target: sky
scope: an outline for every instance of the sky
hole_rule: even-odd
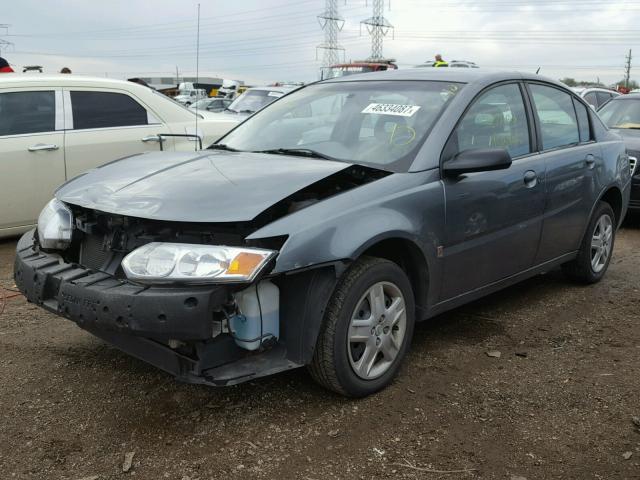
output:
[[[14,44],[2,49],[2,54],[16,69],[26,65],[42,65],[49,74],[68,66],[74,73],[123,78],[135,76],[165,76],[173,74],[190,75],[196,72],[197,4],[201,10],[199,75],[243,80],[252,85],[277,81],[312,81],[318,79],[323,53],[315,47],[325,40],[317,16],[324,10],[325,0],[153,0],[111,0],[107,2],[93,0],[11,1],[11,8],[0,9],[0,24],[9,24],[9,28],[0,28],[0,39]],[[632,69],[632,78],[640,77],[640,0],[385,0],[384,15],[395,28],[384,39],[384,56],[396,59],[400,68],[408,68],[432,59],[437,52],[446,58],[473,61],[485,68],[533,71],[555,78],[567,77],[610,84],[619,81],[624,75],[625,57],[630,49],[637,48],[637,69]],[[366,58],[370,53],[370,38],[359,21],[371,16],[371,0],[338,0],[339,11],[346,21],[339,36],[346,60]]]

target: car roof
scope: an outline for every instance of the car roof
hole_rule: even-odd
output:
[[[52,87],[63,86],[73,86],[115,88],[125,88],[129,90],[134,90],[147,91],[151,89],[137,83],[124,80],[100,77],[96,77],[71,74],[43,75],[41,74],[28,74],[11,73],[0,75],[0,86],[5,88],[29,86],[48,86]]]
[[[628,93],[630,94],[623,95],[619,95],[611,99],[611,101],[636,100],[640,100],[640,93]]]
[[[262,86],[260,87],[251,87],[246,90],[249,91],[273,91],[278,92],[287,93],[299,87],[274,86]]]
[[[587,92],[595,91],[599,91],[609,93],[614,93],[620,95],[620,93],[615,90],[603,87],[585,87],[582,89],[582,93]]]
[[[412,81],[438,81],[455,83],[480,84],[489,84],[501,81],[514,80],[536,80],[543,81],[567,88],[564,84],[549,78],[531,73],[500,71],[494,71],[486,69],[425,68],[409,68],[411,69],[388,70],[387,71],[356,74],[324,80],[322,83],[345,82],[383,80]]]

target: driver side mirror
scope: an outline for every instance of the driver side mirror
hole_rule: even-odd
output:
[[[457,154],[452,158],[444,162],[443,167],[444,176],[455,177],[467,173],[502,170],[507,169],[512,165],[512,159],[508,151],[503,148],[487,148],[485,149],[471,149],[463,151]]]

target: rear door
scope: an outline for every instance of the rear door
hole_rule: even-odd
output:
[[[28,89],[0,89],[0,193],[2,200],[0,204],[0,236],[16,233],[35,223],[39,213],[48,200],[52,198],[54,190],[65,181],[65,170],[63,144],[63,127],[62,94],[60,89],[50,88],[30,88]]]
[[[566,91],[555,86],[541,83],[529,83],[528,87],[534,108],[534,113],[538,127],[541,155],[546,167],[546,187],[547,195],[540,248],[537,259],[537,263],[548,261],[577,250],[587,224],[589,215],[597,194],[594,190],[594,171],[604,166],[600,148],[593,138],[588,108]]]
[[[447,239],[444,250],[445,272],[441,295],[442,300],[449,299],[526,270],[533,265],[540,237],[545,198],[544,184],[545,164],[534,151],[531,112],[524,100],[522,85],[515,82],[495,86],[480,94],[463,117],[448,142],[443,154],[443,161],[451,159],[459,152],[470,149],[504,148],[512,155],[513,165],[505,170],[465,174],[458,178],[443,178],[446,202]]]
[[[66,154],[67,176],[71,178],[85,171],[122,157],[147,151],[160,151],[158,134],[170,132],[159,117],[137,99],[126,92],[115,90],[110,91],[85,88],[71,88],[64,91],[66,120],[65,149]],[[167,146],[174,144],[172,140]]]

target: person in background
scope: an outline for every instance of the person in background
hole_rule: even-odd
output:
[[[436,54],[435,56],[435,60],[434,67],[449,67],[448,62],[444,61],[441,54]]]
[[[0,57],[0,73],[13,73],[14,71],[10,66],[6,60],[4,58]]]
[[[73,72],[67,67],[65,67],[61,69],[60,73],[63,74],[70,74]]]

